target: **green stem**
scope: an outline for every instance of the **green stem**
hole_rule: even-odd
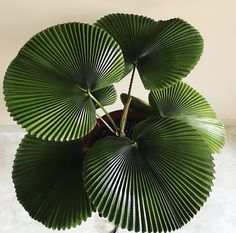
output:
[[[105,120],[97,113],[96,112],[97,117],[103,122],[112,133],[117,134],[115,132]]]
[[[135,71],[136,67],[134,63],[133,68],[131,78],[128,91],[128,98],[130,96],[133,82],[134,78]]]
[[[129,107],[132,97],[130,96],[129,96],[125,105],[124,106],[124,107],[121,120],[120,125],[120,137],[125,137],[125,129],[127,118]]]
[[[94,101],[103,111],[107,116],[114,128],[117,133],[119,130],[116,124],[110,115],[106,110],[96,98],[89,92],[88,93],[88,94]]]
[[[126,103],[124,105],[122,116],[120,123],[120,131],[119,133],[120,137],[125,137],[125,129],[127,118],[128,113],[130,104],[132,99],[131,95],[130,97],[133,82],[134,78],[135,70],[136,66],[134,64],[133,69],[130,82],[128,92],[128,97]]]
[[[75,84],[74,85],[83,92],[87,93],[87,90]]]

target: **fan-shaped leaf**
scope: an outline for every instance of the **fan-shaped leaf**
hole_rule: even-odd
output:
[[[107,87],[97,90],[93,92],[92,93],[95,98],[99,101],[102,106],[110,105],[114,103],[115,103],[117,96],[116,90],[115,89],[113,85],[108,87]],[[96,108],[98,108],[100,107],[96,105],[96,102],[95,104]]]
[[[81,141],[63,142],[53,142],[43,141],[34,137],[35,136],[26,135],[18,149],[14,163],[13,172],[13,181],[15,185],[18,200],[29,213],[32,218],[41,222],[46,226],[50,228],[64,229],[67,228],[74,227],[87,219],[87,217],[91,216],[92,208],[83,184],[82,173],[83,149]]]
[[[97,21],[96,25],[97,25],[105,29],[120,45],[123,51],[126,64],[126,74],[132,69],[132,65],[136,65],[144,85],[146,89],[152,89],[162,88],[173,84],[177,82],[188,75],[200,58],[203,48],[203,41],[201,36],[195,28],[181,19],[172,19],[165,21],[156,21],[142,16],[126,14],[110,14]]]
[[[201,134],[203,138],[208,145],[211,151],[215,153],[220,151],[224,144],[225,140],[225,130],[223,124],[218,120],[216,115],[211,107],[207,101],[196,91],[188,85],[180,81],[179,83],[168,88],[150,92],[149,99],[151,106],[156,109],[158,113],[165,117],[177,118],[181,118],[198,130]]]
[[[143,116],[157,116],[157,114],[154,110],[149,104],[142,100],[136,97],[132,96],[131,102],[129,108],[130,111],[136,112]],[[128,99],[128,95],[126,93],[122,93],[120,97],[123,104],[124,104],[124,106]]]
[[[104,88],[121,79],[124,71],[123,55],[119,46],[111,36],[100,28],[86,24],[74,23],[68,23],[49,28],[39,33],[28,41],[10,65],[6,73],[4,81],[4,92],[8,109],[15,120],[30,132],[38,137],[51,140],[70,140],[79,138],[90,132],[96,124],[95,107],[87,92]]]
[[[160,118],[158,119],[154,118],[142,122],[135,126],[133,136],[133,140],[126,138],[110,137],[102,139],[93,145],[90,149],[84,161],[84,177],[85,185],[90,199],[100,212],[111,221],[123,228],[130,230],[145,232],[164,232],[177,229],[189,221],[200,208],[206,200],[211,189],[213,176],[213,165],[211,153],[203,140],[195,129],[182,121],[177,119]]]

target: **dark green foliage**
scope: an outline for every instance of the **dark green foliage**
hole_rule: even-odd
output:
[[[180,228],[192,218],[205,202],[211,190],[214,168],[212,153],[219,152],[224,145],[225,137],[224,127],[206,100],[197,92],[181,80],[189,74],[200,58],[203,48],[203,39],[197,30],[185,21],[177,18],[164,21],[156,21],[143,16],[128,14],[110,14],[97,21],[94,26],[80,23],[67,23],[54,26],[40,32],[28,41],[8,67],[4,80],[4,92],[7,108],[14,120],[29,132],[22,141],[16,155],[12,174],[18,200],[34,219],[53,229],[62,229],[74,227],[87,219],[95,208],[103,216],[116,225],[126,229],[144,232],[166,232]],[[118,96],[113,85],[127,75],[133,69],[128,94],[120,94],[125,110],[108,113],[104,106],[113,104]],[[149,103],[133,96],[129,104],[135,69],[137,69],[145,88],[150,90]],[[97,108],[107,114],[102,119],[96,120]]]
[[[29,213],[31,217],[41,222],[47,227],[57,229],[62,229],[74,227],[91,216],[92,208],[88,197],[83,185],[82,170],[84,155],[83,146],[81,141],[77,140],[69,142],[47,142],[30,135],[26,135],[19,147],[15,158],[12,177],[15,187],[18,200]]]
[[[216,115],[211,107],[207,101],[196,91],[188,85],[181,82],[168,88],[150,92],[149,99],[151,105],[157,112],[157,114],[161,114],[163,117],[174,118],[179,118],[183,120],[194,128],[197,129],[213,153],[218,153],[223,146],[225,141],[225,132],[224,127],[220,120],[218,120]]]
[[[143,116],[147,116],[145,117],[152,116],[157,116],[157,111],[152,108],[149,104],[142,100],[136,97],[132,96],[132,97],[129,109],[132,111],[137,113]],[[122,93],[120,97],[123,104],[125,105],[126,101],[127,103],[128,95],[126,93]]]
[[[92,91],[92,95],[99,101],[102,106],[111,105],[115,103],[117,96],[116,90],[115,90],[114,86],[109,86],[95,91],[93,93]],[[96,108],[98,108],[100,107],[96,105]]]
[[[172,19],[164,21],[155,21],[149,18],[141,16],[129,14],[110,14],[97,21],[96,25],[97,25],[105,29],[119,44],[123,52],[126,64],[126,74],[130,72],[134,63],[137,67],[139,74],[146,89],[150,89],[151,90],[168,86],[177,82],[188,75],[191,70],[192,70],[202,54],[203,46],[203,39],[197,30],[181,19]]]
[[[94,128],[96,121],[95,107],[93,102],[86,92],[92,91],[96,91],[96,95],[100,97],[100,101],[108,104],[114,102],[114,93],[112,98],[103,95],[104,89],[122,78],[124,67],[122,53],[118,45],[109,34],[97,27],[86,24],[74,23],[68,23],[51,27],[39,33],[28,41],[9,66],[4,79],[4,93],[8,109],[15,120],[24,128],[32,134],[43,139],[61,141],[78,139],[89,133]]]
[[[191,219],[205,202],[211,189],[214,170],[211,153],[206,144],[195,129],[180,120],[163,118],[152,118],[152,119],[144,121],[135,126],[132,139],[115,137],[109,137],[102,139],[92,146],[85,159],[84,170],[84,176],[85,186],[88,192],[89,197],[97,209],[106,217],[115,224],[127,229],[144,232],[163,232],[174,230],[180,227]]]

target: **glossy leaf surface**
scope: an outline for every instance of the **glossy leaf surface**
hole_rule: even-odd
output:
[[[212,152],[215,153],[219,152],[223,146],[225,142],[225,130],[223,125],[220,120],[218,120],[216,115],[211,107],[204,97],[187,84],[181,82],[168,88],[150,92],[149,99],[150,105],[158,111],[156,112],[160,114],[164,117],[176,118],[180,118],[198,130]]]
[[[92,95],[99,101],[102,106],[110,105],[114,103],[115,103],[117,96],[116,90],[115,90],[114,86],[109,86],[95,91],[93,93],[92,91]],[[95,104],[97,109],[98,108],[100,107]]]
[[[122,48],[126,64],[126,74],[130,72],[134,64],[136,65],[143,83],[146,89],[154,90],[154,89],[166,87],[175,83],[186,77],[193,68],[201,56],[203,48],[203,40],[198,31],[185,21],[177,18],[164,21],[155,21],[149,18],[141,16],[129,14],[110,14],[98,20],[96,24],[106,30],[119,44]]]
[[[77,226],[87,219],[92,214],[92,208],[87,194],[84,188],[82,173],[82,167],[84,152],[83,153],[82,143],[78,140],[70,142],[53,142],[43,141],[30,135],[26,135],[19,147],[15,158],[12,176],[18,200],[28,212],[32,218],[42,223],[49,228],[58,229],[63,229]]]
[[[179,228],[189,221],[197,212],[206,200],[211,189],[214,170],[211,153],[197,131],[187,124],[178,119],[154,118],[142,122],[135,126],[133,136],[133,140],[126,138],[110,137],[102,139],[93,145],[88,152],[88,156],[86,156],[84,166],[84,176],[85,186],[91,200],[97,209],[106,217],[116,225],[131,230],[146,232],[163,232],[174,230]]]
[[[74,23],[68,23],[51,27],[39,33],[28,41],[23,47],[8,68],[4,81],[4,93],[8,109],[15,120],[24,128],[32,134],[44,139],[65,141],[80,138],[87,134],[92,130],[96,123],[95,107],[87,92],[94,91],[107,87],[121,79],[124,71],[123,55],[119,46],[109,34],[97,27],[86,24]]]

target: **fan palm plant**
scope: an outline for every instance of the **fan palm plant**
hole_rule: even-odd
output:
[[[204,204],[211,190],[214,171],[213,154],[219,152],[225,141],[224,127],[209,104],[198,92],[182,81],[194,67],[202,54],[203,46],[203,39],[197,30],[185,21],[177,18],[164,21],[156,21],[142,16],[126,14],[111,14],[102,18],[92,25],[75,22],[56,25],[38,33],[25,44],[8,67],[4,80],[4,93],[7,107],[14,120],[29,132],[21,142],[15,158],[12,175],[18,200],[34,219],[53,229],[63,229],[77,226],[91,216],[92,212],[96,211],[119,227],[142,232],[164,232],[178,229],[190,220]],[[124,109],[109,114],[104,106],[113,104],[116,100],[116,91],[113,85],[130,73],[131,78],[127,93],[120,94]],[[136,69],[145,88],[150,90],[149,104],[131,95],[132,86]],[[106,114],[102,118],[97,112],[99,108]]]

